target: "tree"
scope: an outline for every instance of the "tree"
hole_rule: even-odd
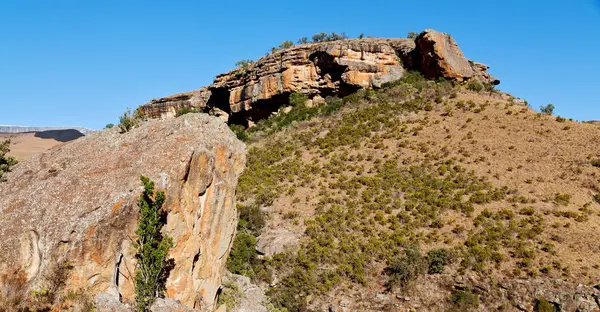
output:
[[[140,121],[147,119],[144,115],[143,111],[138,108],[132,114],[129,108],[119,117],[119,132],[124,133],[140,125]]]
[[[11,141],[9,140],[5,140],[4,142],[0,143],[0,182],[3,182],[7,180],[4,177],[4,173],[8,172],[10,171],[12,166],[16,165],[18,162],[14,157],[8,156],[7,155],[10,151],[10,145]]]
[[[304,44],[308,43],[308,38],[306,37],[300,37],[302,38],[298,39],[297,44]]]
[[[321,42],[323,42],[327,40],[328,34],[322,32],[318,34],[314,34],[312,37],[312,41],[316,43]]]
[[[279,45],[279,49],[284,49],[289,48],[294,46],[294,43],[291,41],[287,40],[283,42]]]
[[[552,104],[549,104],[545,106],[540,106],[540,111],[544,114],[548,115],[552,115],[555,108],[556,107]]]
[[[165,289],[165,284],[172,261],[167,261],[168,250],[173,246],[172,238],[162,235],[161,230],[166,221],[166,216],[162,209],[165,199],[165,194],[161,191],[155,192],[154,183],[146,177],[141,176],[141,181],[144,187],[144,191],[138,200],[139,216],[138,227],[136,231],[137,237],[136,245],[137,251],[136,257],[138,262],[135,273],[135,283],[137,311],[143,312],[148,311],[150,307],[158,296],[161,296]]]
[[[236,61],[235,66],[243,69],[247,69],[254,61],[250,59],[246,59],[244,60]]]
[[[412,39],[416,39],[418,35],[418,33],[411,31],[409,31],[407,37],[408,38]]]
[[[358,38],[361,39],[363,39],[365,37],[364,33],[361,33]]]

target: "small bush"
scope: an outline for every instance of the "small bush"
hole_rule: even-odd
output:
[[[599,205],[600,203],[600,193],[596,194],[593,196],[594,201],[596,201]]]
[[[140,122],[145,119],[142,111],[138,109],[132,113],[130,109],[127,109],[120,117],[118,126],[121,134],[122,133],[128,132],[132,129],[139,126]]]
[[[471,91],[478,92],[480,92],[484,90],[485,88],[484,84],[478,80],[472,80],[467,83],[466,88]]]
[[[223,289],[218,298],[217,305],[218,306],[225,304],[228,312],[236,308],[241,303],[241,299],[245,297],[244,293],[240,290],[237,284],[233,282],[226,282],[222,284]]]
[[[453,304],[454,311],[473,311],[479,307],[479,296],[473,293],[471,289],[465,289],[467,290],[455,291],[451,296],[451,301]]]
[[[277,47],[280,49],[286,49],[294,46],[294,43],[291,41],[287,40],[283,42]]]
[[[439,248],[441,249],[430,250],[427,254],[428,270],[428,274],[438,274],[443,273],[445,267],[449,262],[449,255],[447,250],[443,248]]]
[[[246,230],[251,234],[255,236],[259,236],[262,229],[266,224],[264,213],[260,209],[259,204],[252,204],[250,205],[238,205],[239,219],[238,226],[238,230],[241,231]]]
[[[193,108],[183,108],[179,110],[176,113],[175,117],[178,117],[186,114],[193,113],[199,113],[199,111],[197,109]]]
[[[249,137],[248,133],[247,133],[246,129],[243,125],[235,124],[230,124],[229,126],[231,130],[236,136],[239,140],[243,141],[247,141]]]
[[[548,115],[552,115],[554,111],[555,107],[553,104],[547,104],[549,105],[541,106],[540,105],[540,109],[541,113]]]
[[[536,302],[534,307],[534,311],[539,312],[558,312],[559,310],[555,304],[549,302],[543,298],[539,298]]]
[[[10,172],[11,168],[12,167],[18,163],[18,162],[14,157],[8,156],[7,155],[10,151],[10,145],[11,141],[9,140],[3,141],[5,142],[0,143],[0,182],[3,182],[7,180],[3,177],[6,172]]]
[[[104,129],[110,129],[114,127],[114,124],[110,123],[106,125]]]
[[[256,237],[248,233],[242,232],[237,234],[234,240],[228,260],[226,265],[228,270],[233,273],[250,277],[253,277],[252,265],[257,261],[256,242]]]
[[[572,196],[569,194],[556,194],[554,200],[555,204],[563,206],[567,206],[570,202]]]
[[[592,166],[600,168],[600,159],[595,159],[591,161],[591,164]]]
[[[387,287],[390,289],[397,287],[401,289],[405,289],[409,287],[413,281],[414,281],[424,273],[428,266],[427,261],[421,254],[418,246],[415,245],[405,248],[404,255],[398,256],[392,259],[389,266],[385,270],[388,275]]]
[[[244,70],[248,69],[254,62],[254,61],[250,59],[246,59],[244,60],[236,61],[235,66]]]

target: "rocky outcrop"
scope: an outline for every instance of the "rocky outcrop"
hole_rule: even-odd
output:
[[[213,84],[199,90],[154,100],[140,107],[146,115],[155,118],[172,117],[178,110],[195,108],[220,116],[231,123],[247,124],[267,117],[288,102],[289,95],[294,92],[305,94],[310,98],[319,100],[327,96],[344,96],[352,93],[361,88],[379,88],[383,83],[400,79],[407,70],[419,70],[427,77],[434,78],[441,77],[461,82],[476,79],[489,83],[496,84],[500,82],[488,74],[486,65],[467,60],[456,43],[450,35],[432,30],[425,30],[415,39],[390,39],[374,38],[343,40],[319,43],[304,44],[277,51],[262,58],[246,67],[237,69],[217,76]]]
[[[237,180],[245,165],[244,146],[220,120],[204,114],[189,114],[178,118],[162,121],[150,121],[125,134],[119,134],[117,128],[94,133],[25,160],[7,175],[8,182],[0,184],[0,264],[0,272],[14,268],[23,269],[33,290],[48,284],[66,262],[69,266],[63,290],[89,290],[92,294],[105,293],[128,302],[134,300],[133,276],[136,264],[134,242],[138,213],[137,200],[142,190],[139,178],[143,174],[156,182],[156,187],[166,192],[165,208],[168,213],[164,232],[174,239],[174,247],[168,252],[174,263],[166,284],[166,296],[190,308],[214,309],[215,300],[236,226],[235,191]]]
[[[422,72],[425,77],[432,78],[436,78],[441,77],[463,82],[474,78],[497,85],[499,81],[487,73],[488,66],[483,64],[471,61],[465,58],[457,43],[450,35],[432,30],[424,30],[416,39],[415,57],[418,69]]]

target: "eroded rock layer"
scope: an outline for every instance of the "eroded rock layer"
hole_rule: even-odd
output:
[[[151,118],[162,118],[174,116],[179,109],[198,109],[220,116],[232,123],[245,123],[265,118],[287,103],[289,94],[297,92],[307,95],[311,99],[319,100],[327,96],[344,96],[352,93],[361,88],[379,88],[384,83],[400,79],[407,70],[418,70],[431,79],[441,77],[461,82],[475,79],[496,85],[499,81],[487,73],[487,65],[467,60],[451,35],[427,29],[415,39],[388,39],[374,38],[343,40],[319,43],[304,44],[277,51],[264,57],[244,68],[240,68],[217,76],[213,84],[196,91],[153,100],[139,108]]]
[[[168,256],[175,261],[166,284],[166,296],[190,307],[212,310],[236,226],[235,187],[245,164],[245,147],[220,120],[204,114],[190,114],[179,118],[162,121],[150,121],[127,133],[119,134],[116,128],[90,134],[73,142],[34,156],[22,162],[7,176],[8,182],[0,184],[0,263],[0,272],[20,268],[24,270],[32,289],[44,286],[62,264],[67,263],[73,267],[68,270],[64,290],[87,289],[94,294],[107,293],[128,302],[134,300],[133,276],[135,269],[135,250],[133,246],[138,219],[137,200],[142,190],[139,175],[144,175],[156,182],[156,188],[166,192],[165,208],[168,212],[164,233],[172,237],[175,243]]]

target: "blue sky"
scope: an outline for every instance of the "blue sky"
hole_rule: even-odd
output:
[[[404,37],[409,32],[431,28],[452,34],[467,57],[491,66],[490,72],[502,80],[500,89],[526,99],[534,107],[553,102],[556,114],[580,120],[600,119],[599,95],[600,0],[552,1],[393,1],[381,0],[376,2],[360,1],[168,1],[106,0],[101,1],[33,0],[2,0],[0,6],[0,124],[40,126],[83,126],[100,129],[107,123],[116,123],[119,115],[128,108],[134,108],[154,98],[196,89],[211,83],[215,75],[233,68],[236,61],[249,58],[256,59],[284,40],[293,40],[319,32],[344,32],[353,37],[362,33],[378,37]]]

